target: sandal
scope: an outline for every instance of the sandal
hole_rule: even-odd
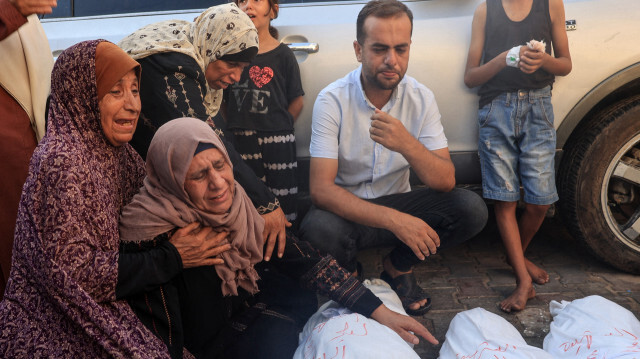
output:
[[[380,278],[389,284],[393,290],[397,293],[407,314],[414,316],[420,316],[431,310],[431,297],[419,286],[413,273],[409,273],[400,275],[393,279],[385,270],[380,274]],[[411,309],[410,305],[425,298],[427,301],[425,305],[417,309]]]

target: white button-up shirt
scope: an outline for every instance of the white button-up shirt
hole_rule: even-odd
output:
[[[375,108],[366,97],[360,80],[361,66],[343,78],[334,82],[320,92],[313,108],[310,150],[311,157],[338,159],[338,170],[335,183],[361,198],[369,199],[391,194],[410,192],[409,175],[409,163],[401,154],[390,150],[372,140],[369,134],[370,124]],[[440,119],[440,114],[432,91],[406,74],[392,94],[390,99],[381,110],[401,121],[409,132],[413,135],[429,150],[447,148],[447,142]]]

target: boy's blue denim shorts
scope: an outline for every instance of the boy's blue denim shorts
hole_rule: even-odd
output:
[[[524,191],[524,201],[531,204],[544,205],[551,204],[558,200],[555,182],[554,159],[556,147],[556,135],[551,98],[551,88],[547,87],[535,90],[521,90],[514,92],[503,93],[479,110],[479,153],[482,172],[483,196],[488,199],[510,202],[519,201],[521,185]]]

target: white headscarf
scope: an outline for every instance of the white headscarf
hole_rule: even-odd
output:
[[[182,53],[191,57],[197,62],[204,73],[209,64],[225,55],[238,53],[250,47],[258,47],[258,36],[257,31],[250,18],[233,3],[210,7],[192,22],[180,20],[169,20],[156,23],[145,26],[126,37],[118,43],[121,48],[136,60],[159,53],[174,52]],[[222,90],[211,89],[207,86],[208,90],[205,99],[205,105],[209,115],[214,116],[218,111],[222,98]]]

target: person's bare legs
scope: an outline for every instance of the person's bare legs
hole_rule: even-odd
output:
[[[500,303],[500,307],[504,312],[518,311],[525,308],[527,300],[535,296],[535,291],[532,283],[532,279],[526,267],[522,243],[516,217],[516,208],[517,202],[511,202],[495,201],[494,208],[496,220],[501,237],[507,253],[508,262],[512,267],[515,273],[517,286],[513,293]]]
[[[523,253],[525,253],[528,246],[544,220],[546,213],[550,205],[541,205],[529,204],[527,203],[521,216],[518,225],[522,245]],[[549,280],[549,276],[547,272],[530,261],[525,256],[525,265],[529,274],[534,282],[538,284],[546,284]]]
[[[388,256],[383,259],[383,267],[386,272],[393,278],[395,278],[400,275],[405,274],[412,273],[412,270],[405,272],[398,271],[392,264],[390,259]],[[423,299],[413,303],[408,307],[413,310],[417,310],[423,306],[427,304],[427,299]]]

